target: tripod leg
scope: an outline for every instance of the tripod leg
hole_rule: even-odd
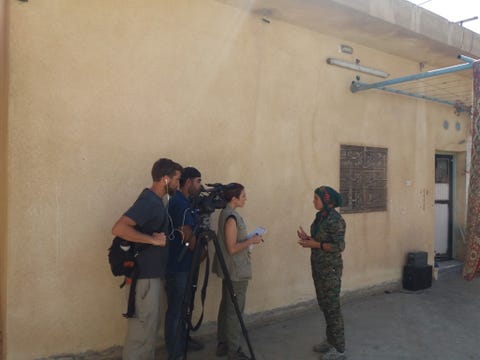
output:
[[[180,316],[179,316],[178,321],[175,327],[176,331],[173,347],[173,350],[169,357],[169,360],[175,358],[177,350],[179,347],[183,346],[183,356],[185,360],[187,359],[187,354],[189,331],[189,326],[192,314],[191,311],[197,285],[202,246],[202,240],[198,238],[194,250],[191,268],[188,274],[184,289],[184,294],[182,299]]]

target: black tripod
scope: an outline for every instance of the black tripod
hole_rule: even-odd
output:
[[[183,350],[183,358],[187,359],[188,338],[190,330],[196,331],[200,327],[203,316],[203,312],[196,326],[191,326],[191,320],[197,286],[202,249],[207,249],[208,241],[212,241],[214,245],[219,262],[224,275],[226,284],[239,322],[252,359],[255,360],[255,356],[249,339],[248,334],[238,303],[237,299],[227,267],[215,232],[209,228],[209,219],[206,218],[199,222],[198,229],[193,233],[198,233],[196,242],[193,254],[192,265],[187,279],[187,283],[181,309],[181,314],[177,325],[173,351],[168,360],[173,360],[183,332],[185,330],[186,336],[185,346]],[[204,284],[202,288],[202,301],[204,301],[208,282],[209,264],[209,258],[207,252],[207,260]]]

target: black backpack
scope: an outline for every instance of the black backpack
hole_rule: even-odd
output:
[[[128,283],[130,284],[130,288],[128,300],[127,312],[122,315],[127,318],[132,318],[135,314],[135,292],[138,273],[136,259],[141,249],[136,243],[130,242],[119,237],[115,237],[108,251],[108,259],[113,276],[126,276],[123,282],[120,286],[121,289]]]
[[[139,254],[134,243],[125,240],[119,237],[115,237],[112,242],[111,246],[108,250],[108,258],[111,270],[114,276],[124,276],[129,277],[132,273],[135,267],[135,257]],[[121,287],[123,287],[123,283]]]

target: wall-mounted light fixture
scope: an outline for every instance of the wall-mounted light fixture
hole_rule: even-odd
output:
[[[332,58],[327,58],[327,63],[331,65],[334,65],[352,70],[357,71],[371,75],[383,78],[387,78],[391,74],[384,72],[384,71],[360,65],[358,63],[354,63],[338,59]]]
[[[343,44],[341,44],[340,47],[340,52],[342,53],[349,54],[353,54],[353,48],[351,46]]]

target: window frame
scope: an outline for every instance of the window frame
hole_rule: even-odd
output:
[[[387,211],[388,195],[387,171],[388,165],[388,148],[367,146],[345,145],[340,145],[340,192],[344,199],[342,207],[340,209],[342,213],[363,213],[370,212]]]

